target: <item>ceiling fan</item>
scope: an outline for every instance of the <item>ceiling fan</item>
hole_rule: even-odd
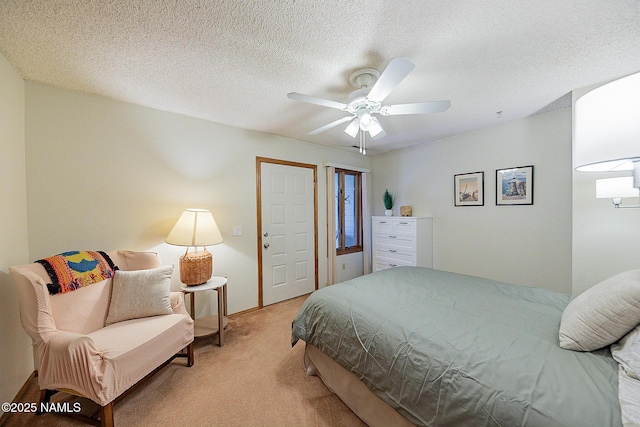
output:
[[[349,82],[358,89],[348,95],[346,104],[293,92],[287,94],[288,98],[295,100],[332,108],[347,112],[349,115],[307,133],[311,136],[325,131],[346,122],[350,122],[344,130],[347,134],[354,138],[360,133],[360,152],[366,155],[365,132],[375,139],[384,137],[386,134],[379,121],[374,115],[378,114],[385,116],[419,114],[445,112],[452,103],[448,100],[404,104],[386,105],[382,104],[385,99],[415,67],[414,63],[406,58],[393,58],[381,75],[377,70],[370,68],[361,69],[352,73],[349,78]]]

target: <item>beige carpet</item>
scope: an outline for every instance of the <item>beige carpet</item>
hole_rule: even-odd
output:
[[[116,406],[114,412],[115,423],[118,427],[141,426],[342,426],[365,426],[363,422],[326,388],[318,377],[307,377],[304,372],[303,363],[304,342],[300,342],[292,349],[290,343],[291,322],[306,297],[301,297],[231,318],[223,347],[217,347],[217,336],[196,339],[194,367],[187,368],[183,358],[175,360]],[[13,414],[6,420],[5,426],[75,426],[86,425],[72,419],[56,415]],[[39,390],[34,381],[23,398],[22,402],[37,402]],[[94,409],[91,402],[82,401],[83,411]]]

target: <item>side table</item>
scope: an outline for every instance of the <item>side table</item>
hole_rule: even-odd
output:
[[[182,284],[181,289],[184,294],[190,294],[190,307],[191,315],[194,319],[194,336],[199,337],[212,335],[218,332],[219,346],[224,346],[224,330],[228,328],[227,307],[227,295],[226,291],[227,277],[214,276],[207,282],[201,285],[189,286]],[[218,315],[207,316],[195,319],[195,293],[212,290],[217,291],[217,297]]]

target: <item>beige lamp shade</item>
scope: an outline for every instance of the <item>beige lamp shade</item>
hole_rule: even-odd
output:
[[[213,271],[213,256],[206,250],[206,246],[222,243],[223,239],[218,227],[210,210],[190,208],[184,211],[171,231],[165,241],[169,244],[187,247],[185,254],[180,259],[180,276],[183,283],[190,286],[206,283],[211,278]],[[197,251],[189,253],[189,247],[205,247],[202,252]]]
[[[174,245],[191,247],[215,245],[223,242],[223,238],[212,214],[210,210],[190,208],[184,211],[166,239],[166,243]]]

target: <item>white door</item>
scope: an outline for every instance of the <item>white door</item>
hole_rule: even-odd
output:
[[[313,292],[316,288],[315,181],[315,169],[276,163],[261,162],[260,194],[261,202],[261,243],[263,305],[267,305]]]

